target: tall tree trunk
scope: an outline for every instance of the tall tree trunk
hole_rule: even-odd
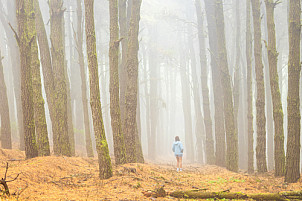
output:
[[[119,62],[119,37],[118,14],[118,0],[109,0],[110,20],[110,41],[109,54],[110,76],[110,105],[111,123],[113,136],[114,150],[115,160],[116,164],[122,164],[126,163],[125,143],[124,139],[124,135],[122,131],[121,114],[120,108],[119,91],[119,72],[118,68]]]
[[[125,118],[125,96],[127,75],[126,70],[127,47],[128,38],[127,37],[128,24],[127,23],[127,0],[118,0],[118,13],[119,17],[118,17],[120,28],[120,38],[123,38],[121,42],[122,50],[122,59],[120,63],[119,74],[120,100],[119,98],[120,104],[120,111],[121,115],[122,127],[123,129],[123,126]]]
[[[248,106],[247,106],[248,130],[248,173],[254,173],[254,137],[253,132],[254,134],[253,127],[253,106],[252,75],[253,75],[252,70],[252,43],[251,22],[251,4],[250,0],[246,0],[246,50],[247,70],[247,98]]]
[[[197,18],[198,25],[197,26],[198,30],[199,48],[200,65],[201,69],[201,80],[202,90],[203,104],[204,118],[204,122],[206,133],[206,162],[211,165],[215,163],[214,146],[212,123],[210,107],[209,92],[209,88],[207,82],[208,82],[208,78],[207,61],[205,49],[205,40],[203,26],[203,17],[201,11],[201,7],[200,2],[201,1],[197,0],[195,2]],[[193,50],[193,49],[193,45],[188,44],[192,47],[189,49]],[[191,53],[192,54],[195,52]]]
[[[34,115],[35,119],[36,135],[38,148],[38,152],[39,156],[50,156],[50,151],[48,135],[46,119],[45,112],[44,103],[44,99],[42,95],[42,87],[40,69],[39,53],[38,52],[37,37],[35,21],[35,17],[31,16],[28,19],[28,26],[31,33],[30,37],[35,37],[31,44],[31,64],[33,92]],[[33,0],[29,0],[31,1],[30,9],[29,12],[31,13],[35,12]]]
[[[20,150],[24,150],[25,149],[24,140],[23,119],[22,106],[21,97],[20,68],[20,54],[18,49],[18,45],[14,37],[11,33],[11,31],[7,22],[6,20],[5,20],[3,8],[0,15],[0,20],[3,26],[7,36],[9,49],[10,53],[10,58],[12,67],[12,71],[14,75],[13,77],[13,81],[15,96],[17,113],[18,131],[20,139]],[[8,12],[7,14],[7,18],[10,23],[11,23],[13,27],[17,26],[16,12]],[[16,1],[10,0],[12,1],[7,1],[7,10],[10,11],[16,10]],[[0,7],[4,8],[3,7],[2,3],[0,1]]]
[[[135,131],[137,128],[136,114],[137,102],[137,95],[138,65],[139,65],[138,60],[138,53],[139,47],[138,36],[139,32],[140,10],[142,0],[133,0],[132,5],[130,22],[128,36],[128,46],[126,67],[127,73],[127,85],[125,97],[125,126],[124,131],[125,129],[125,134],[126,154],[127,162],[136,162],[136,143],[135,138],[137,137]]]
[[[110,159],[108,146],[106,138],[102,115],[102,110],[100,98],[98,66],[97,56],[96,49],[96,41],[94,19],[94,0],[84,0],[85,6],[85,26],[87,49],[88,65],[89,69],[90,91],[90,102],[92,113],[93,123],[96,140],[96,146],[98,155],[99,169],[99,177],[102,179],[106,179],[112,177],[113,174],[112,171],[111,159]]]
[[[227,147],[226,164],[227,169],[236,172],[238,171],[238,137],[235,128],[234,110],[233,103],[233,97],[231,83],[231,79],[229,74],[227,58],[227,54],[225,37],[224,22],[224,17],[222,0],[216,0],[215,10],[217,33],[218,52],[219,58],[219,63],[221,74],[221,84],[223,89],[225,122],[226,134]]]
[[[81,0],[77,0],[77,48],[78,52],[80,69],[81,77],[81,84],[83,112],[84,118],[85,136],[86,148],[87,156],[89,157],[93,157],[93,152],[92,145],[89,119],[88,110],[87,90],[86,79],[86,74],[84,61],[83,48],[83,38],[82,17],[82,2]]]
[[[3,58],[0,50],[0,104],[1,102],[0,107],[1,127],[0,134],[1,147],[5,149],[12,149],[11,130],[10,117],[8,101],[6,84],[5,83],[3,69],[2,60]]]
[[[36,27],[38,42],[39,46],[42,69],[44,84],[49,111],[50,117],[52,124],[53,140],[55,145],[55,140],[58,135],[58,124],[56,116],[55,97],[55,91],[54,76],[52,66],[50,51],[46,32],[38,0],[34,0],[35,16]]]
[[[205,4],[205,9],[207,18],[208,30],[209,39],[209,43],[211,54],[212,83],[213,85],[215,112],[215,130],[216,152],[215,151],[216,159],[216,165],[223,167],[225,167],[226,163],[226,154],[225,156],[226,148],[225,133],[224,116],[223,95],[223,91],[221,83],[221,75],[218,63],[219,57],[218,53],[217,32],[215,14],[215,1],[211,0],[204,0]]]
[[[274,13],[274,9],[276,5],[273,0],[265,0],[266,8],[267,19],[268,35],[268,45],[267,50],[268,52],[269,66],[270,82],[272,98],[273,106],[274,130],[275,129],[274,145],[275,165],[275,176],[283,176],[285,169],[285,164],[284,141],[283,117],[283,111],[280,92],[279,87],[279,78],[277,68],[277,63],[278,53],[276,49],[276,35],[275,30]]]
[[[254,46],[255,68],[256,73],[257,93],[256,107],[257,137],[256,157],[257,163],[257,169],[259,173],[267,172],[266,151],[266,128],[265,105],[265,97],[264,78],[263,69],[262,56],[261,33],[261,29],[260,6],[260,0],[251,0],[252,4],[253,21],[254,29]]]
[[[18,32],[19,34],[16,38],[18,42],[20,54],[21,66],[21,91],[23,118],[24,134],[25,150],[26,158],[32,158],[38,156],[38,151],[36,142],[35,129],[34,116],[33,97],[33,93],[31,69],[31,47],[32,43],[35,38],[32,33],[32,30],[29,30],[28,19],[31,15],[30,7],[31,1],[16,0],[16,11],[18,27]]]
[[[69,76],[67,68],[68,68],[68,62],[66,58],[65,57],[64,67],[66,83],[67,101],[67,120],[68,132],[70,147],[71,152],[71,156],[75,156],[75,143],[74,128],[73,124],[72,103],[73,102],[71,92],[71,79],[68,78],[72,76]],[[65,20],[63,17],[63,42],[64,46],[63,51],[64,49],[64,55],[66,55],[67,44],[65,40],[66,29]],[[73,52],[71,47],[70,50],[69,54],[70,58],[70,66],[71,68],[72,67],[71,63],[73,59],[72,60]],[[68,24],[71,23],[70,20],[70,16],[68,16],[69,18],[67,21]],[[68,28],[69,33],[71,32],[71,28],[69,24]],[[72,74],[76,73],[70,68],[71,73]],[[71,35],[69,35],[69,41],[71,41]]]
[[[52,61],[54,76],[54,81],[56,93],[55,99],[56,105],[56,116],[58,124],[58,135],[54,136],[54,153],[57,155],[62,155],[71,156],[71,145],[69,140],[68,127],[67,104],[68,99],[67,92],[67,80],[65,70],[64,40],[63,23],[64,10],[63,7],[63,0],[50,0],[49,4],[50,6],[50,19],[51,43]]]
[[[300,0],[289,0],[289,48],[288,71],[288,105],[287,109],[288,113],[288,133],[287,144],[286,161],[285,182],[296,182],[300,177],[300,117],[300,107],[299,84],[300,74],[301,70],[300,57],[300,45],[301,23],[300,19],[301,15],[301,4]]]
[[[136,159],[138,163],[144,163],[144,159],[143,154],[141,142],[141,120],[140,103],[140,88],[139,79],[138,81],[138,85],[137,102],[136,120],[137,121],[136,138]]]

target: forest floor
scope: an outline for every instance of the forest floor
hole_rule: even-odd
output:
[[[140,164],[129,164],[113,167],[114,176],[106,180],[100,180],[98,177],[98,163],[96,158],[70,157],[40,157],[28,160],[24,160],[24,152],[16,150],[8,150],[0,149],[0,178],[4,177],[6,169],[6,164],[8,161],[9,166],[7,174],[7,180],[13,179],[20,174],[16,180],[8,183],[10,193],[15,195],[6,198],[0,194],[0,200],[178,200],[167,195],[165,198],[149,198],[144,195],[144,192],[151,191],[163,186],[167,193],[177,190],[204,189],[206,191],[225,191],[251,193],[257,193],[268,192],[272,193],[282,191],[301,190],[302,183],[301,178],[298,183],[290,184],[284,183],[284,178],[275,178],[272,171],[262,175],[248,175],[245,173],[235,173],[216,166],[184,165],[183,172],[176,172],[175,167],[170,164],[154,164],[150,163]],[[1,185],[0,189],[3,190]]]

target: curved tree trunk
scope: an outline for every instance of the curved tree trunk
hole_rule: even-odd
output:
[[[110,159],[108,146],[106,138],[102,115],[102,110],[100,98],[98,66],[96,48],[96,41],[94,19],[94,0],[84,0],[85,6],[85,26],[87,49],[88,65],[89,69],[90,91],[90,102],[92,114],[94,130],[95,135],[96,139],[96,146],[98,155],[99,169],[99,177],[102,179],[106,179],[112,177],[113,174],[112,171],[111,159]]]
[[[118,0],[109,0],[110,22],[110,40],[109,55],[110,77],[109,89],[110,91],[110,105],[111,123],[113,136],[114,150],[115,160],[116,164],[122,164],[126,163],[125,143],[124,139],[124,135],[122,131],[122,126],[120,106],[120,102],[119,95],[120,97],[119,84],[119,72],[118,68],[119,62],[119,37],[118,14]]]

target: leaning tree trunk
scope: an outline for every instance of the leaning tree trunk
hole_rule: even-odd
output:
[[[54,76],[53,72],[50,52],[47,35],[46,32],[38,0],[34,0],[35,14],[35,18],[37,35],[39,46],[42,69],[44,84],[45,91],[49,110],[50,117],[52,124],[52,130],[54,142],[58,134],[58,124],[56,116],[55,99],[55,91]]]
[[[94,19],[94,0],[85,0],[85,26],[87,49],[88,65],[89,69],[90,91],[90,102],[92,114],[94,130],[95,135],[96,139],[96,146],[98,155],[99,169],[99,177],[102,179],[106,179],[112,177],[113,174],[112,171],[111,159],[110,159],[108,146],[106,138],[102,115],[102,110],[100,98],[98,66],[97,56],[96,49],[96,41]]]
[[[113,136],[114,150],[115,160],[116,164],[122,164],[126,163],[125,143],[124,139],[124,135],[122,131],[121,115],[120,106],[120,102],[119,95],[120,97],[119,84],[119,68],[118,70],[119,62],[119,37],[118,14],[118,0],[109,0],[110,22],[110,40],[109,55],[110,77],[110,81],[109,85],[110,91],[110,105],[111,123]]]
[[[223,167],[225,167],[226,163],[226,155],[225,157],[226,148],[224,118],[223,94],[222,86],[220,81],[221,79],[221,75],[219,67],[218,56],[217,30],[216,26],[215,11],[215,1],[211,0],[204,0],[207,19],[209,38],[209,43],[211,55],[211,61],[212,79],[214,99],[215,113],[215,130],[216,152],[215,154],[216,158],[216,165]],[[200,0],[195,0],[198,1]]]
[[[224,17],[222,0],[216,0],[215,9],[216,22],[217,34],[218,52],[219,58],[219,63],[221,74],[221,84],[223,89],[224,101],[225,128],[226,128],[227,151],[226,158],[226,165],[227,169],[236,172],[238,171],[238,140],[237,133],[235,129],[234,109],[233,104],[233,99],[231,83],[231,79],[229,74],[227,58],[227,54],[225,37],[224,22]]]
[[[88,109],[87,91],[86,78],[86,74],[84,61],[83,48],[83,38],[82,17],[82,7],[81,0],[77,0],[77,48],[78,52],[80,69],[81,77],[81,82],[82,100],[83,110],[84,120],[85,136],[86,148],[87,156],[89,157],[93,157],[93,153],[91,137],[89,120]]]
[[[288,137],[287,142],[286,163],[285,182],[296,182],[300,177],[300,125],[300,107],[299,84],[300,74],[301,70],[300,57],[300,45],[301,23],[300,19],[301,15],[301,4],[300,0],[289,0],[289,48],[288,73],[288,104],[287,108],[288,114]]]
[[[274,9],[276,5],[273,0],[265,0],[266,8],[267,19],[268,35],[268,47],[267,47],[269,63],[269,68],[270,82],[272,98],[273,106],[273,113],[275,133],[274,142],[275,146],[274,150],[275,160],[275,176],[283,176],[285,169],[285,164],[284,141],[283,118],[283,111],[282,107],[281,96],[279,88],[279,80],[277,68],[277,61],[278,53],[276,49],[276,35],[275,30],[274,13]]]
[[[205,141],[206,149],[206,162],[211,165],[215,164],[214,145],[212,123],[210,107],[209,92],[209,88],[207,83],[208,81],[208,75],[207,64],[205,40],[204,32],[203,27],[203,17],[201,12],[201,8],[200,1],[198,0],[196,2],[195,0],[197,19],[198,38],[199,40],[199,51],[201,74],[202,95],[203,99],[203,100],[204,122],[206,134],[206,143]]]
[[[137,102],[138,66],[139,65],[138,58],[139,43],[138,41],[139,27],[140,15],[140,11],[142,0],[133,0],[132,4],[130,22],[129,27],[128,38],[127,59],[126,63],[127,77],[127,84],[125,98],[125,124],[124,131],[125,129],[125,134],[126,154],[127,162],[136,162],[136,154],[137,150],[136,149],[137,144],[135,139],[137,138],[135,130],[137,129],[136,112],[137,106]]]
[[[46,119],[45,112],[44,103],[44,99],[42,93],[42,87],[40,71],[40,65],[38,49],[37,41],[37,37],[35,21],[35,17],[28,17],[28,26],[31,33],[30,37],[35,37],[31,44],[31,66],[32,76],[33,94],[34,114],[35,118],[36,134],[38,148],[38,152],[39,156],[50,156],[50,151],[48,135]],[[31,4],[29,10],[30,14],[31,13],[35,12],[33,0],[31,0]]]
[[[260,0],[251,0],[252,4],[253,21],[254,29],[254,45],[255,67],[256,76],[257,90],[256,111],[257,133],[257,145],[256,149],[257,169],[259,173],[267,172],[266,151],[266,128],[265,105],[265,99],[264,78],[262,58],[261,32],[260,4]]]
[[[31,71],[31,47],[32,43],[35,38],[32,32],[29,28],[28,22],[28,18],[31,17],[30,13],[30,7],[31,1],[16,0],[16,11],[18,27],[18,36],[15,32],[19,48],[21,64],[21,91],[23,118],[24,134],[25,150],[26,158],[32,158],[38,156],[38,151],[36,142],[35,129],[34,117],[33,96],[32,78]]]
[[[50,13],[51,49],[52,61],[54,77],[54,81],[56,93],[55,97],[56,107],[56,120],[58,124],[58,132],[56,137],[54,134],[54,153],[57,155],[62,155],[71,156],[71,147],[69,139],[68,130],[67,104],[67,89],[65,69],[64,41],[63,22],[63,18],[65,10],[63,8],[63,0],[50,0],[49,4],[50,6]]]
[[[253,132],[254,134],[253,127],[253,102],[252,81],[252,43],[251,24],[251,20],[250,22],[251,16],[251,4],[250,0],[246,0],[246,51],[247,71],[247,100],[248,104],[247,108],[248,128],[248,173],[254,173],[254,139]]]
[[[8,101],[6,84],[5,83],[3,70],[1,50],[0,52],[0,104],[1,102],[0,107],[1,127],[0,134],[1,147],[4,149],[12,149],[11,132],[10,118]]]

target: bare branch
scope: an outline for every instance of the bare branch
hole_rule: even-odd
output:
[[[13,32],[14,32],[16,40],[17,40],[18,46],[20,44],[20,40],[18,34],[17,33],[10,23],[8,23]]]

